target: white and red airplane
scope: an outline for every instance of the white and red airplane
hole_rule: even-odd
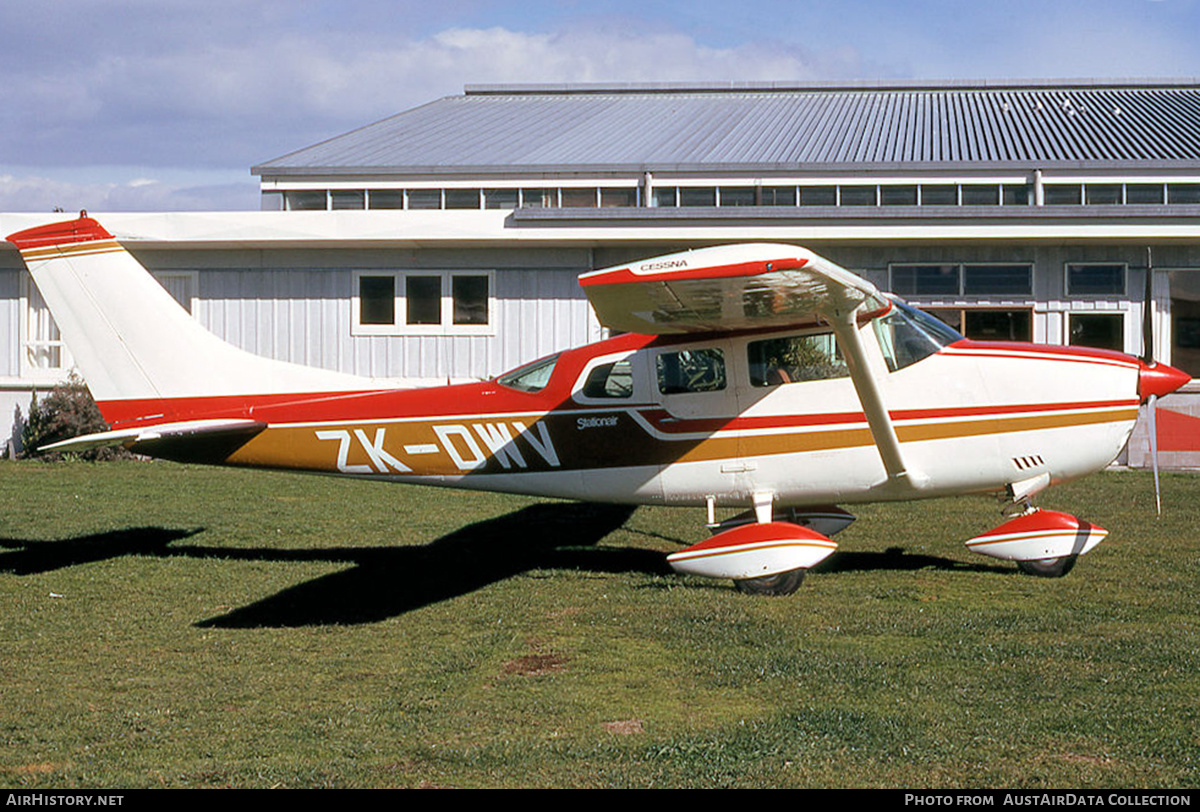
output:
[[[965,543],[973,551],[1016,562],[1031,575],[1061,576],[1107,532],[1065,513],[1034,509],[1030,499],[1047,487],[1106,467],[1127,443],[1141,403],[1169,393],[1189,380],[1189,375],[1166,365],[1100,349],[974,342],[804,248],[774,244],[731,245],[674,254],[585,274],[579,278],[602,324],[625,334],[538,360],[489,381],[428,389],[395,389],[367,379],[253,356],[206,332],[99,223],[83,214],[80,219],[28,229],[8,236],[24,258],[111,430],[58,443],[61,450],[120,444],[148,456],[225,465],[287,469],[601,502],[707,507],[713,537],[667,557],[677,571],[733,580],[745,592],[782,595],[795,590],[806,572],[837,549],[830,537],[854,518],[834,505],[992,492],[1007,496],[1007,523]],[[715,522],[716,508],[745,510],[733,519]]]

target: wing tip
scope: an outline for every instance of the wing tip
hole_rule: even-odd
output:
[[[53,246],[114,239],[113,235],[106,230],[99,222],[88,216],[84,210],[79,218],[28,228],[9,235],[5,239],[22,251]]]

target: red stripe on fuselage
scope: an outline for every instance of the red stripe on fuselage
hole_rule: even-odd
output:
[[[504,387],[493,381],[432,388],[337,392],[241,395],[105,401],[100,404],[103,416],[116,429],[201,418],[248,418],[270,423],[344,422],[374,420],[397,420],[438,416],[522,414],[604,409],[615,411],[636,410],[659,431],[666,434],[789,428],[866,422],[862,412],[799,414],[755,417],[675,418],[664,408],[613,400],[611,404],[578,404],[571,399],[571,388],[589,360],[597,356],[641,349],[651,344],[666,345],[697,342],[695,337],[661,337],[628,334],[562,353],[548,387],[538,392],[524,392]],[[1040,354],[1047,360],[1094,363],[1104,366],[1136,366],[1136,359],[1111,351],[962,340],[940,353],[941,357],[1006,357],[1018,360],[1035,360]],[[1132,395],[1128,400],[998,405],[902,410],[890,411],[894,421],[936,420],[997,415],[1125,407],[1139,402]]]

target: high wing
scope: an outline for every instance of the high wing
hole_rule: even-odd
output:
[[[863,313],[886,311],[889,303],[873,284],[805,249],[783,244],[745,244],[699,249],[603,269],[582,275],[579,279],[602,324],[617,330],[655,335],[694,332],[716,332],[785,327],[814,322],[819,316],[831,321],[839,315],[858,309]]]
[[[656,335],[662,334],[787,328],[824,320],[833,328],[882,461],[897,495],[910,494],[926,486],[928,477],[907,467],[874,363],[868,358],[860,322],[887,312],[892,304],[872,283],[805,249],[786,244],[740,244],[688,251],[582,274],[580,281],[601,322],[612,329]]]

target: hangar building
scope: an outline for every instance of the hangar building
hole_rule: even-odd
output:
[[[1141,354],[1143,308],[1151,307],[1157,357],[1200,377],[1200,80],[1071,82],[757,83],[477,86],[251,168],[261,183],[261,212],[98,214],[102,221],[208,329],[241,347],[271,357],[419,385],[489,377],[545,354],[603,336],[575,280],[583,271],[661,253],[720,243],[767,240],[802,244],[938,315],[970,337],[1101,346]],[[11,245],[0,251],[0,430],[7,438],[15,407],[27,408],[30,392],[63,378],[72,360]],[[1200,465],[1200,381],[1161,403],[1159,433],[1164,465]],[[51,220],[51,215],[0,215],[6,233]],[[1146,436],[1135,434],[1127,461],[1144,464]],[[1145,301],[1147,265],[1153,268],[1150,303]]]

